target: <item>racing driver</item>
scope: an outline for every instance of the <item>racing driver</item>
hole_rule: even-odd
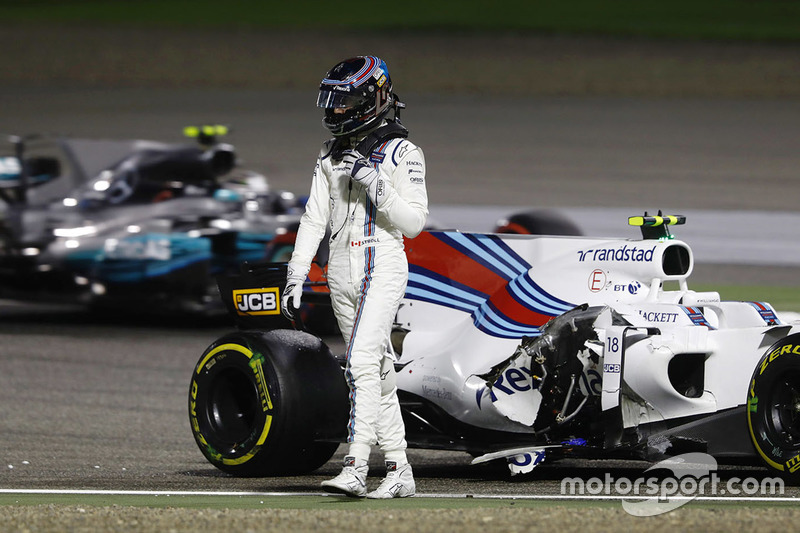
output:
[[[303,282],[327,228],[330,232],[329,243],[328,280],[334,312],[346,345],[345,377],[350,391],[350,411],[347,431],[349,447],[341,474],[321,484],[326,491],[355,497],[382,498],[408,497],[416,493],[412,470],[406,455],[405,431],[399,406],[390,340],[391,328],[408,280],[408,266],[402,237],[415,238],[424,228],[428,214],[424,156],[421,149],[407,139],[408,132],[399,121],[399,110],[405,107],[394,93],[385,61],[373,56],[359,56],[340,62],[329,71],[321,82],[317,105],[324,109],[323,125],[334,135],[321,149],[314,170],[310,194],[297,236],[294,251],[288,266],[287,284],[281,300],[284,313],[291,318],[300,305]],[[377,489],[367,493],[366,481],[370,451],[377,444],[383,452],[387,474]]]

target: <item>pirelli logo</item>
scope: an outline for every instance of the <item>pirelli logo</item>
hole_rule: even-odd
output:
[[[276,286],[271,288],[241,289],[237,290],[233,290],[233,300],[239,316],[275,315],[280,313],[279,300],[279,290]]]

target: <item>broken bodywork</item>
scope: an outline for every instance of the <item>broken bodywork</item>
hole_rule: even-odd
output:
[[[793,328],[779,320],[770,306],[763,302],[723,302],[717,293],[692,292],[686,282],[694,266],[690,248],[664,231],[646,225],[642,240],[503,236],[433,232],[411,243],[409,288],[397,321],[403,332],[398,378],[410,427],[410,444],[458,447],[476,455],[475,462],[506,458],[513,473],[529,471],[546,456],[572,455],[655,459],[667,455],[696,451],[730,459],[754,458],[744,417],[745,394],[751,372],[763,351]],[[664,290],[665,282],[675,282],[678,290]],[[431,438],[431,428],[447,437]],[[469,432],[451,419],[470,425]]]

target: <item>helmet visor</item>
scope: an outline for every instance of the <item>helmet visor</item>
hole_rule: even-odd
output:
[[[367,100],[361,95],[357,95],[337,92],[326,89],[321,89],[318,96],[317,103],[317,107],[328,109],[341,108],[355,108],[364,104]]]

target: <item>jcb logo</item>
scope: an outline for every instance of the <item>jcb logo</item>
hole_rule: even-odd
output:
[[[281,313],[278,303],[278,288],[271,288],[247,289],[233,290],[233,299],[238,315],[244,316],[249,315],[273,315]]]

